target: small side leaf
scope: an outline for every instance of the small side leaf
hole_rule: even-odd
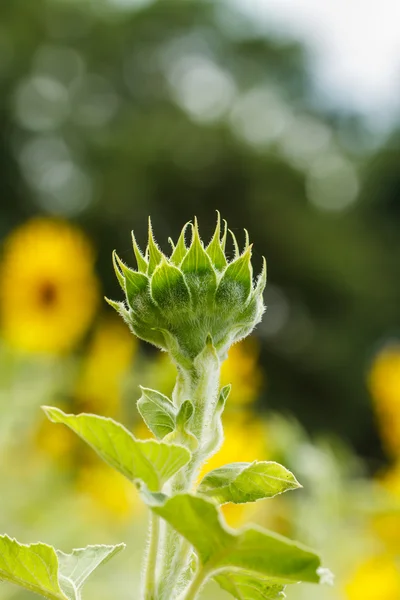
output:
[[[91,573],[101,564],[105,562],[124,548],[124,544],[113,546],[90,546],[86,548],[74,550],[71,554],[66,554],[42,543],[36,543],[28,545],[22,544],[4,534],[0,539],[0,580],[16,584],[29,591],[40,595],[50,600],[78,600],[80,596],[79,591]]]
[[[182,404],[177,412],[176,417],[175,430],[169,434],[165,439],[169,443],[179,443],[190,449],[192,452],[196,450],[198,446],[198,439],[188,430],[188,426],[192,418],[195,409],[192,402],[189,400],[185,400]]]
[[[150,430],[158,439],[162,439],[168,434],[172,432],[175,428],[176,410],[171,401],[168,397],[155,390],[147,388],[141,387],[142,395],[137,403],[138,410],[147,426]]]
[[[159,491],[163,484],[185,465],[189,462],[191,455],[187,449],[179,445],[168,444],[154,440],[138,440],[122,425],[111,419],[89,414],[69,415],[56,408],[48,407],[43,407],[44,412],[52,422],[65,424],[95,450],[102,459],[132,481],[139,479],[143,481],[151,491]]]
[[[220,504],[231,502],[237,504],[251,502],[266,498],[270,498],[289,490],[301,487],[293,474],[280,464],[269,461],[256,461],[252,463],[232,463],[214,470],[205,475],[198,488],[198,493],[214,499]]]
[[[228,572],[214,577],[220,587],[229,593],[238,600],[283,600],[285,596],[284,590],[286,586],[279,584],[272,583],[270,578],[256,577],[250,573],[248,574],[241,574],[232,572]]]

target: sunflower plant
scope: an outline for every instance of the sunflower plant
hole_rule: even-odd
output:
[[[269,498],[300,486],[294,475],[279,463],[264,461],[230,463],[209,472],[199,480],[202,467],[221,446],[224,435],[221,417],[230,391],[229,384],[220,389],[220,371],[230,346],[248,335],[260,320],[264,311],[263,292],[266,282],[266,260],[260,274],[254,282],[251,260],[252,247],[247,234],[244,250],[240,251],[236,238],[231,232],[235,256],[229,261],[225,252],[227,225],[222,233],[219,215],[212,240],[205,246],[200,238],[197,221],[185,225],[169,257],[162,253],[155,241],[150,223],[147,250],[142,253],[133,235],[133,247],[137,263],[137,270],[130,269],[113,253],[114,268],[125,297],[121,303],[108,300],[136,336],[169,353],[177,368],[176,384],[171,399],[154,389],[144,388],[137,404],[138,410],[153,437],[146,440],[138,440],[122,425],[111,419],[91,414],[68,415],[57,408],[43,407],[50,421],[66,425],[92,447],[103,460],[130,480],[138,489],[149,510],[150,526],[140,596],[143,600],[193,600],[199,597],[206,582],[213,579],[237,600],[283,599],[285,586],[300,582],[320,583],[330,579],[329,571],[321,567],[320,558],[311,549],[268,530],[253,526],[234,531],[224,521],[221,506],[227,503],[242,504]],[[42,543],[25,546],[3,535],[0,539],[0,578],[17,584],[52,600],[79,600],[84,581],[96,567],[121,550],[124,546],[91,546],[66,554]],[[187,244],[186,231],[191,228],[191,241]],[[139,590],[134,590],[133,597],[139,597]]]

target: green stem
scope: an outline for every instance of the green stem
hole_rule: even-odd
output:
[[[209,575],[209,571],[204,568],[199,569],[191,583],[182,597],[181,600],[195,600],[198,596],[201,589],[206,582]]]
[[[149,545],[146,566],[145,570],[144,595],[144,600],[156,600],[156,573],[158,549],[159,544],[160,522],[160,518],[150,512],[150,530]]]
[[[167,492],[174,493],[191,490],[198,474],[200,468],[206,457],[205,452],[209,439],[213,417],[218,396],[220,365],[218,358],[210,354],[203,362],[199,362],[190,370],[180,370],[173,395],[174,404],[179,407],[185,399],[189,399],[194,403],[195,410],[190,429],[198,441],[198,447],[187,467],[181,469],[173,479]],[[170,600],[174,584],[187,566],[191,547],[179,535],[173,528],[166,524],[165,535],[161,560],[161,572],[159,592],[161,600]]]

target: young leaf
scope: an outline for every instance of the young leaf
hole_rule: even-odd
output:
[[[90,546],[86,548],[75,550],[70,554],[66,554],[42,543],[37,543],[28,545],[22,544],[4,534],[0,539],[0,580],[16,584],[27,590],[40,595],[50,600],[76,600],[80,598],[79,591],[89,575],[100,565],[124,548],[124,544],[113,546]]]
[[[256,527],[250,527],[236,532],[226,526],[216,505],[208,499],[188,493],[181,493],[167,499],[159,495],[155,495],[142,489],[141,492],[144,499],[153,511],[167,521],[172,527],[192,544],[197,552],[201,563],[209,572],[247,574],[251,572],[256,579],[259,575],[263,580],[270,578],[272,583],[282,585],[301,582],[319,583],[320,558],[311,550],[278,534]]]
[[[142,395],[137,403],[138,410],[147,426],[154,435],[160,440],[175,429],[176,410],[169,398],[157,391],[147,388],[141,387]]]
[[[187,428],[195,410],[193,404],[190,400],[185,400],[177,411],[176,418],[175,428],[173,432],[169,433],[165,440],[169,443],[178,443],[183,445],[188,448],[193,452],[198,448],[198,440]]]
[[[215,578],[221,588],[228,592],[238,600],[282,600],[286,597],[284,593],[285,585],[272,583],[270,578],[256,577],[250,573],[248,574],[241,574],[232,572],[228,572],[217,576]]]
[[[256,501],[261,499],[273,497],[288,490],[295,489],[301,487],[293,474],[280,464],[268,461],[256,461],[252,463],[232,463],[214,470],[205,475],[198,488],[198,493],[212,498],[220,504],[231,502],[237,504]]]
[[[111,419],[89,414],[69,415],[56,408],[48,407],[42,407],[50,420],[55,423],[62,423],[66,425],[92,447],[101,458],[132,481],[139,479],[145,483],[151,491],[159,491],[163,484],[185,465],[189,462],[191,455],[186,448],[153,440],[137,440],[125,427]]]

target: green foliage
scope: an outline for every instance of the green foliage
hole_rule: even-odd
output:
[[[210,577],[217,573],[226,573],[230,576],[241,575],[246,577],[250,572],[256,582],[260,575],[260,585],[284,585],[301,581],[316,583],[320,581],[319,571],[321,567],[319,557],[309,549],[272,532],[260,528],[250,527],[237,532],[230,530],[225,524],[214,502],[192,494],[178,494],[170,498],[154,495],[142,489],[142,494],[153,511],[173,526],[197,551],[202,567]]]
[[[155,390],[143,387],[138,409],[145,423],[157,439],[138,440],[122,425],[111,419],[92,414],[69,415],[57,408],[42,407],[51,422],[66,425],[93,449],[107,463],[136,485],[152,514],[145,570],[143,600],[196,600],[207,579],[215,578],[221,587],[239,600],[272,600],[280,598],[286,585],[300,582],[319,583],[328,575],[321,567],[320,558],[310,549],[273,532],[257,527],[249,527],[235,531],[225,524],[219,505],[229,502],[240,504],[268,498],[300,486],[293,474],[278,463],[261,461],[228,464],[207,474],[194,492],[199,471],[223,440],[222,414],[230,391],[229,385],[219,389],[220,366],[230,345],[248,333],[259,321],[264,308],[262,296],[266,281],[265,262],[257,283],[253,281],[250,246],[247,231],[244,250],[241,254],[234,234],[235,258],[229,262],[224,253],[227,228],[221,238],[219,214],[217,228],[207,249],[200,238],[196,219],[193,227],[191,244],[186,248],[184,227],[169,260],[157,247],[150,224],[147,251],[143,257],[133,237],[134,250],[138,263],[138,271],[132,271],[114,254],[113,260],[118,280],[126,296],[126,304],[111,302],[138,335],[168,350],[180,368],[172,400]],[[4,551],[0,556],[2,579],[15,582],[52,600],[79,600],[81,586],[93,569],[118,551],[122,547],[91,547],[66,555],[42,544],[23,546],[4,537]],[[160,519],[164,520],[164,528],[160,528]]]
[[[162,439],[168,434],[174,431],[176,423],[176,409],[170,399],[155,390],[141,387],[142,395],[137,403],[138,410],[147,426],[150,430],[158,439]]]
[[[138,440],[120,424],[110,419],[91,414],[67,415],[58,409],[44,406],[44,410],[51,421],[65,424],[93,448],[102,459],[132,481],[140,479],[153,491],[160,490],[165,483],[190,460],[190,452],[182,446],[151,440]]]
[[[242,503],[253,502],[260,499],[273,497],[283,492],[301,487],[292,473],[277,462],[257,461],[252,463],[237,463],[229,464],[212,471],[205,476],[199,485],[198,492],[213,499],[220,504],[230,502],[238,504]]]
[[[98,545],[74,550],[70,554],[66,554],[46,544],[38,543],[28,545],[22,544],[6,536],[0,536],[0,580],[16,584],[25,589],[40,595],[50,600],[81,600],[80,592],[87,579],[94,570],[124,548],[124,544],[113,546]]]

